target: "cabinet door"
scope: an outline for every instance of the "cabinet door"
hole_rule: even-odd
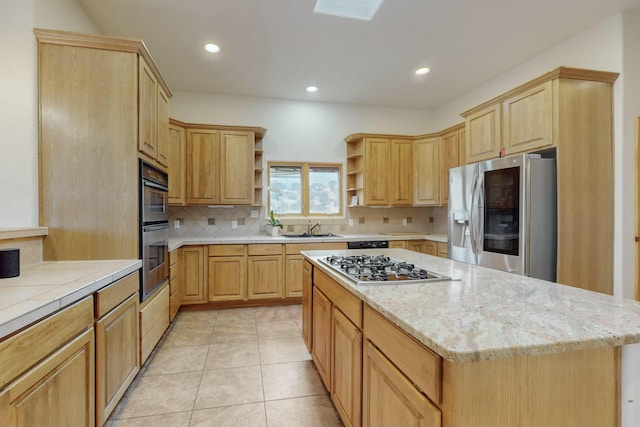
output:
[[[331,371],[332,379],[331,396],[336,408],[342,419],[345,426],[361,426],[361,391],[362,369],[362,332],[334,306],[333,311],[333,338],[332,367]]]
[[[313,348],[312,356],[319,373],[326,388],[331,391],[330,377],[331,349],[331,331],[332,327],[331,318],[331,302],[315,285],[313,288],[313,318],[312,320],[313,328],[312,332]]]
[[[219,132],[215,130],[208,130],[188,129],[186,143],[187,147],[186,166],[186,204],[214,204],[219,203],[219,184],[218,180],[219,172]]]
[[[424,241],[420,240],[409,240],[406,245],[406,249],[409,250],[419,252],[423,252]]]
[[[437,137],[421,138],[414,141],[414,152],[413,156],[414,168],[414,205],[437,205],[439,201],[439,141]]]
[[[186,179],[186,131],[181,127],[170,124],[169,129],[168,156],[168,180],[169,204],[174,205],[185,205]]]
[[[459,166],[459,142],[460,144],[459,132],[456,130],[441,136],[440,151],[440,205],[448,205],[448,189],[449,169]]]
[[[552,80],[546,83],[531,89],[502,102],[503,136],[503,142],[506,154],[511,154],[535,150],[553,145],[553,129]]]
[[[423,242],[422,248],[422,252],[426,254],[436,256],[438,255],[437,242],[427,240]]]
[[[302,335],[309,353],[312,353],[312,294],[313,272],[313,265],[308,261],[303,259],[302,272]]]
[[[186,246],[182,248],[182,292],[182,304],[196,304],[206,302],[204,284],[204,249],[200,246]]]
[[[94,330],[91,328],[39,363],[0,392],[0,425],[15,426],[94,426],[96,418],[95,407],[95,373]]]
[[[466,135],[465,149],[466,155],[466,163],[472,163],[478,161],[499,157],[499,153],[501,145],[501,130],[500,105],[498,104],[476,112],[468,116],[465,121]]]
[[[281,254],[276,256],[249,256],[248,276],[247,280],[248,284],[248,299],[278,298],[282,298],[284,295],[283,270],[283,258]]]
[[[225,131],[220,131],[220,161],[219,165],[220,177],[220,203],[227,204],[251,204],[253,201],[254,175],[254,157],[255,137],[253,132]]]
[[[303,293],[303,257],[300,255],[286,255],[285,264],[286,264],[285,279],[285,297],[300,297]]]
[[[390,164],[389,168],[390,174],[390,198],[389,203],[392,205],[413,205],[413,145],[412,140],[391,140],[390,147]]]
[[[139,117],[138,124],[139,128],[138,143],[138,149],[153,159],[157,158],[157,131],[158,127],[157,120],[157,104],[158,82],[153,72],[141,56],[139,59],[139,98],[138,111]]]
[[[421,393],[414,386],[389,360],[367,340],[364,346],[363,371],[363,426],[406,426],[437,427],[441,426],[441,411]]]
[[[407,242],[405,241],[401,241],[397,240],[399,241],[389,241],[389,246],[390,250],[392,248],[405,249],[407,248]]]
[[[157,161],[161,164],[165,166],[169,165],[168,133],[169,129],[169,99],[162,88],[158,84],[157,103]]]
[[[364,180],[363,186],[364,194],[364,205],[389,205],[389,140],[381,138],[366,138],[365,143]]]
[[[104,423],[137,374],[140,368],[139,350],[138,293],[137,292],[96,322],[96,415],[98,427]]]
[[[247,260],[246,256],[217,256],[208,258],[208,279],[209,301],[239,301],[247,299]]]

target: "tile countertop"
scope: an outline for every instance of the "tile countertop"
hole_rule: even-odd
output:
[[[399,233],[359,234],[343,234],[333,237],[294,238],[281,236],[275,237],[265,234],[260,234],[249,236],[202,237],[191,237],[169,238],[169,252],[173,251],[185,245],[233,244],[279,243],[305,243],[316,242],[320,243],[333,242],[363,241],[384,240],[430,240],[447,243],[447,236],[442,234]]]
[[[0,279],[0,339],[77,301],[97,291],[107,285],[139,269],[142,265],[141,260],[101,260],[97,261],[48,261],[35,264],[21,270],[19,277]]]
[[[456,280],[417,284],[385,285],[356,285],[344,276],[317,262],[319,258],[330,255],[338,255],[348,251],[306,251],[302,254],[350,291],[406,332],[444,358],[454,362],[467,362],[617,346],[640,342],[640,303],[635,301],[499,271],[400,249],[379,250],[350,250],[350,254],[384,254],[451,277]]]

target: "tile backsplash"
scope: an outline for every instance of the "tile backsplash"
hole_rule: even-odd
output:
[[[320,233],[340,234],[366,234],[404,232],[446,233],[447,207],[367,208],[347,208],[346,216],[341,218],[311,218],[311,225],[321,221]],[[266,211],[264,207],[225,207],[189,206],[181,207],[171,206],[170,211],[170,237],[212,237],[251,236],[266,233]],[[307,230],[309,220],[282,217],[281,221],[284,227],[283,233],[299,233]],[[431,216],[434,222],[429,222]]]

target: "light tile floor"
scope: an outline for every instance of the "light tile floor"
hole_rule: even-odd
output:
[[[322,384],[321,380],[301,337],[301,305],[290,305],[203,311],[184,311],[180,312],[106,423],[106,427],[139,426],[168,427],[193,426],[266,426],[270,427],[305,426],[343,426]]]

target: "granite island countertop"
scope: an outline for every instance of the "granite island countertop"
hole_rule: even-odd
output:
[[[399,327],[445,359],[455,362],[466,362],[611,347],[640,342],[640,302],[499,271],[401,249],[371,249],[344,251],[303,251],[304,256],[347,289]],[[453,281],[390,285],[357,285],[349,279],[319,262],[318,258],[344,254],[384,254],[451,277]]]
[[[45,261],[21,269],[20,277],[0,279],[0,339],[67,306],[72,304],[125,276],[139,269],[142,265],[141,260],[93,260],[89,261]]]

